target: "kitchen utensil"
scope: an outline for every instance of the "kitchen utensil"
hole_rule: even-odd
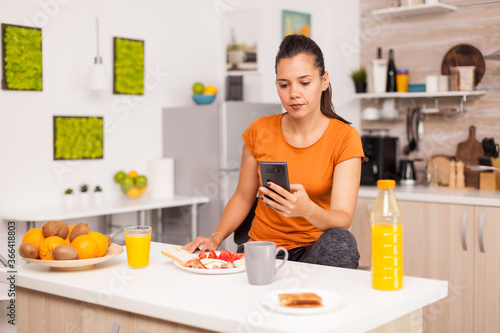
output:
[[[480,171],[478,172],[485,171],[496,171],[500,172],[500,168],[495,167],[491,166],[477,165],[468,165],[465,167],[473,171]]]
[[[414,161],[412,160],[400,160],[399,168],[401,180],[400,178],[400,185],[410,186],[414,185],[416,181],[416,177],[414,165]]]
[[[418,107],[413,108],[409,107],[407,111],[406,124],[407,136],[408,142],[408,146],[405,146],[403,150],[404,154],[407,155],[411,152],[418,149],[419,137],[420,139],[419,132],[423,135],[423,126],[420,125],[421,119],[421,109]]]
[[[364,109],[362,113],[362,119],[365,120],[376,120],[380,119],[380,113],[378,109],[374,107],[368,107]]]
[[[465,66],[475,66],[475,85],[476,87],[484,75],[485,69],[485,62],[483,56],[479,50],[475,47],[471,45],[467,44],[460,44],[451,48],[446,54],[443,59],[441,67],[441,75],[450,75],[451,73],[450,67]]]
[[[449,185],[450,171],[450,165],[452,157],[451,156],[441,155],[436,155],[432,157],[431,156],[430,162],[431,166],[437,165],[438,169],[438,179],[439,183],[446,186]]]
[[[484,138],[482,141],[482,145],[485,155],[488,156],[496,158],[499,156],[499,145],[495,143],[494,138]]]
[[[475,139],[476,131],[476,126],[470,126],[469,131],[469,136],[466,141],[462,142],[457,145],[456,156],[455,155],[456,160],[464,162],[465,166],[470,165],[479,165],[479,158],[484,155],[482,144]],[[479,188],[479,174],[465,167],[464,173],[465,179],[465,186]]]

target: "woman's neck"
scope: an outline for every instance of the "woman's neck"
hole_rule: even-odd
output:
[[[282,116],[282,131],[288,143],[295,147],[300,148],[309,147],[320,139],[328,127],[330,119],[320,112],[312,114],[308,117],[297,119],[292,117],[287,113]]]

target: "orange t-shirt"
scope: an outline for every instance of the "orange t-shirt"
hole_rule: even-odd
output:
[[[310,146],[303,148],[294,147],[287,142],[282,132],[281,121],[283,114],[258,118],[248,127],[242,135],[244,141],[252,156],[258,161],[287,162],[290,183],[302,184],[307,192],[311,200],[324,209],[330,209],[333,174],[334,167],[339,163],[357,157],[364,159],[364,155],[360,137],[355,128],[336,119],[330,119],[330,124],[319,140]],[[255,215],[249,235],[252,240],[267,240],[276,242],[277,246],[282,246],[289,249],[310,245],[318,239],[322,232],[302,217],[285,217],[279,214],[259,200]],[[260,184],[260,170],[258,175]]]

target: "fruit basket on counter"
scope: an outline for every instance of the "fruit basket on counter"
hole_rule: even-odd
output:
[[[123,171],[118,171],[114,177],[114,181],[119,185],[122,192],[128,197],[133,198],[137,198],[143,195],[147,190],[148,181],[146,175],[139,174],[135,171],[130,171],[128,174]]]

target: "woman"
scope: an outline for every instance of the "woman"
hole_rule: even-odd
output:
[[[361,164],[364,158],[361,142],[358,132],[334,112],[331,100],[332,93],[328,73],[325,69],[322,51],[314,41],[302,35],[289,35],[282,41],[275,62],[276,81],[278,94],[286,112],[282,114],[259,118],[251,124],[243,134],[245,144],[242,154],[239,182],[236,191],[228,203],[214,232],[209,238],[199,237],[183,247],[189,251],[200,249],[217,249],[225,237],[229,236],[245,219],[259,190],[259,200],[250,232],[250,241],[267,240],[276,242],[277,246],[284,246],[289,252],[289,260],[341,267],[358,268],[359,255],[355,239],[348,230],[352,221],[360,182]],[[260,184],[258,166],[258,161],[285,161],[288,165],[291,193],[273,183]],[[242,245],[237,251],[242,251]]]

